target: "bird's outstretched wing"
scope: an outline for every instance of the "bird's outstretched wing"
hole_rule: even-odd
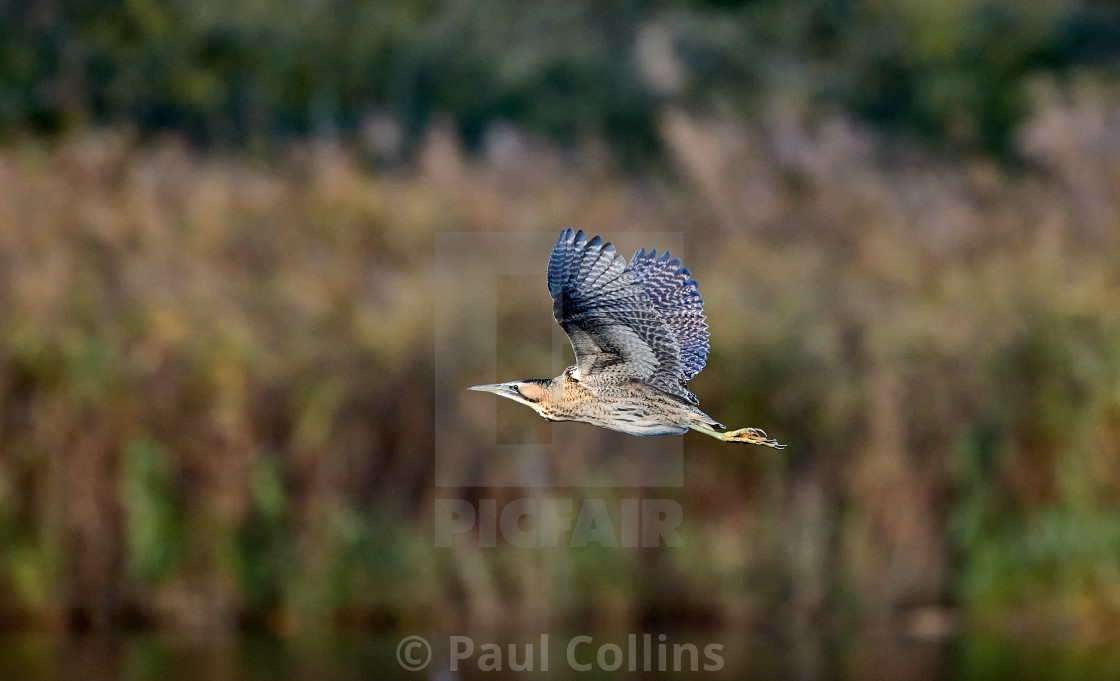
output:
[[[550,257],[548,272],[549,289],[554,302],[554,316],[569,337],[576,355],[577,367],[581,374],[608,373],[639,380],[694,403],[697,399],[686,387],[685,369],[681,362],[681,348],[670,326],[662,316],[636,271],[629,268],[610,243],[604,244],[598,236],[588,240],[583,232],[569,229],[562,233]]]
[[[679,259],[671,257],[667,251],[659,257],[656,250],[639,249],[630,260],[627,269],[634,272],[650,297],[656,310],[668,325],[680,347],[680,360],[685,381],[691,379],[703,369],[710,349],[708,327],[702,310],[703,304],[696,281],[692,279],[690,271],[684,267]]]

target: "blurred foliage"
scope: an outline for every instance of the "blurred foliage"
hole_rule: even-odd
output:
[[[811,629],[828,611],[869,622],[906,622],[912,609],[952,607],[978,621],[1055,628],[1113,642],[1119,629],[1120,362],[1120,94],[1109,80],[1035,82],[1033,112],[1012,136],[1026,165],[1013,173],[980,155],[949,160],[889,141],[851,118],[785,111],[754,124],[727,113],[664,112],[653,125],[677,175],[618,176],[584,156],[531,147],[495,160],[464,155],[458,134],[436,126],[425,136],[415,168],[376,175],[331,141],[289,144],[270,162],[198,152],[176,138],[140,145],[134,131],[15,141],[0,152],[0,614],[23,613],[50,623],[76,618],[100,626],[139,620],[209,631],[248,622],[285,634],[327,619],[364,626],[428,623],[514,624],[536,618],[613,623],[713,621],[772,625],[778,611]],[[432,497],[513,499],[529,495],[517,470],[488,471],[509,484],[495,489],[435,488],[434,410],[433,299],[458,293],[432,290],[436,232],[552,231],[571,224],[618,241],[641,233],[680,233],[707,304],[714,352],[693,386],[708,411],[725,423],[762,425],[791,446],[781,455],[742,451],[705,438],[687,438],[687,484],[677,489],[556,491],[606,500],[644,495],[677,499],[686,511],[686,550],[432,547]],[[543,284],[539,309],[510,292],[498,318],[510,328],[551,330]],[[611,433],[572,425],[583,445],[550,464],[588,471]],[[455,328],[464,371],[476,372],[486,329]],[[498,464],[468,431],[456,443],[455,462],[473,469]],[[528,371],[552,365],[548,336],[510,355]],[[477,399],[463,410],[491,408]]]
[[[185,511],[181,496],[175,488],[175,478],[170,468],[166,453],[159,444],[147,439],[139,439],[130,443],[123,453],[124,465],[122,502],[128,510],[128,555],[133,561],[132,569],[141,580],[156,582],[177,570],[183,557],[186,536],[184,522]]]
[[[224,145],[262,146],[281,136],[375,130],[386,115],[401,129],[378,138],[384,154],[395,156],[414,146],[435,117],[449,116],[470,147],[482,142],[493,123],[508,122],[551,139],[569,142],[589,134],[609,140],[624,156],[645,155],[657,148],[656,121],[665,102],[705,107],[729,103],[754,113],[773,95],[844,109],[872,122],[969,149],[1011,151],[1009,133],[1028,111],[1026,85],[1033,76],[1082,68],[1115,70],[1120,49],[1120,10],[1113,2],[1056,0],[1025,5],[1014,0],[956,0],[949,2],[826,0],[662,0],[656,3],[582,1],[558,3],[485,0],[351,2],[271,0],[232,4],[218,1],[83,0],[61,3],[27,0],[0,4],[0,133],[73,131],[99,123],[133,123],[143,132],[174,130]]]

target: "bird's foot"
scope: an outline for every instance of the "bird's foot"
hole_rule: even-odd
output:
[[[731,442],[740,442],[754,444],[771,447],[777,449],[782,449],[787,446],[779,443],[774,439],[769,438],[765,431],[761,429],[748,427],[739,429],[721,434],[721,439]]]

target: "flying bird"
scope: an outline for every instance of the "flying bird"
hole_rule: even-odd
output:
[[[757,444],[778,449],[785,447],[756,427],[730,431],[700,409],[697,397],[687,389],[687,382],[704,368],[709,350],[708,329],[697,284],[678,258],[639,248],[628,264],[609,242],[568,229],[562,233],[551,254],[548,267],[548,284],[555,318],[571,341],[577,363],[557,377],[473,386],[470,390],[490,392],[526,405],[548,420],[584,422],[633,435],[682,434],[692,429],[723,441]]]

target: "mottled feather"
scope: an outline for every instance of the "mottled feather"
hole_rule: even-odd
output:
[[[686,382],[702,368],[707,351],[706,326],[699,312],[699,295],[687,271],[680,267],[679,261],[674,265],[641,262],[638,268],[630,268],[610,243],[604,244],[597,236],[588,241],[583,232],[569,229],[562,233],[551,256],[548,269],[549,289],[554,301],[554,316],[572,341],[578,371],[586,377],[596,373],[610,374],[621,380],[636,379],[695,404],[698,399],[687,389]],[[673,324],[689,345],[684,353]],[[684,308],[679,311],[673,306],[683,302]]]
[[[626,267],[633,270],[649,295],[657,311],[667,323],[680,347],[684,380],[689,380],[703,369],[710,349],[708,327],[702,310],[703,306],[697,283],[678,258],[671,257],[667,251],[659,257],[656,250],[638,249]]]

